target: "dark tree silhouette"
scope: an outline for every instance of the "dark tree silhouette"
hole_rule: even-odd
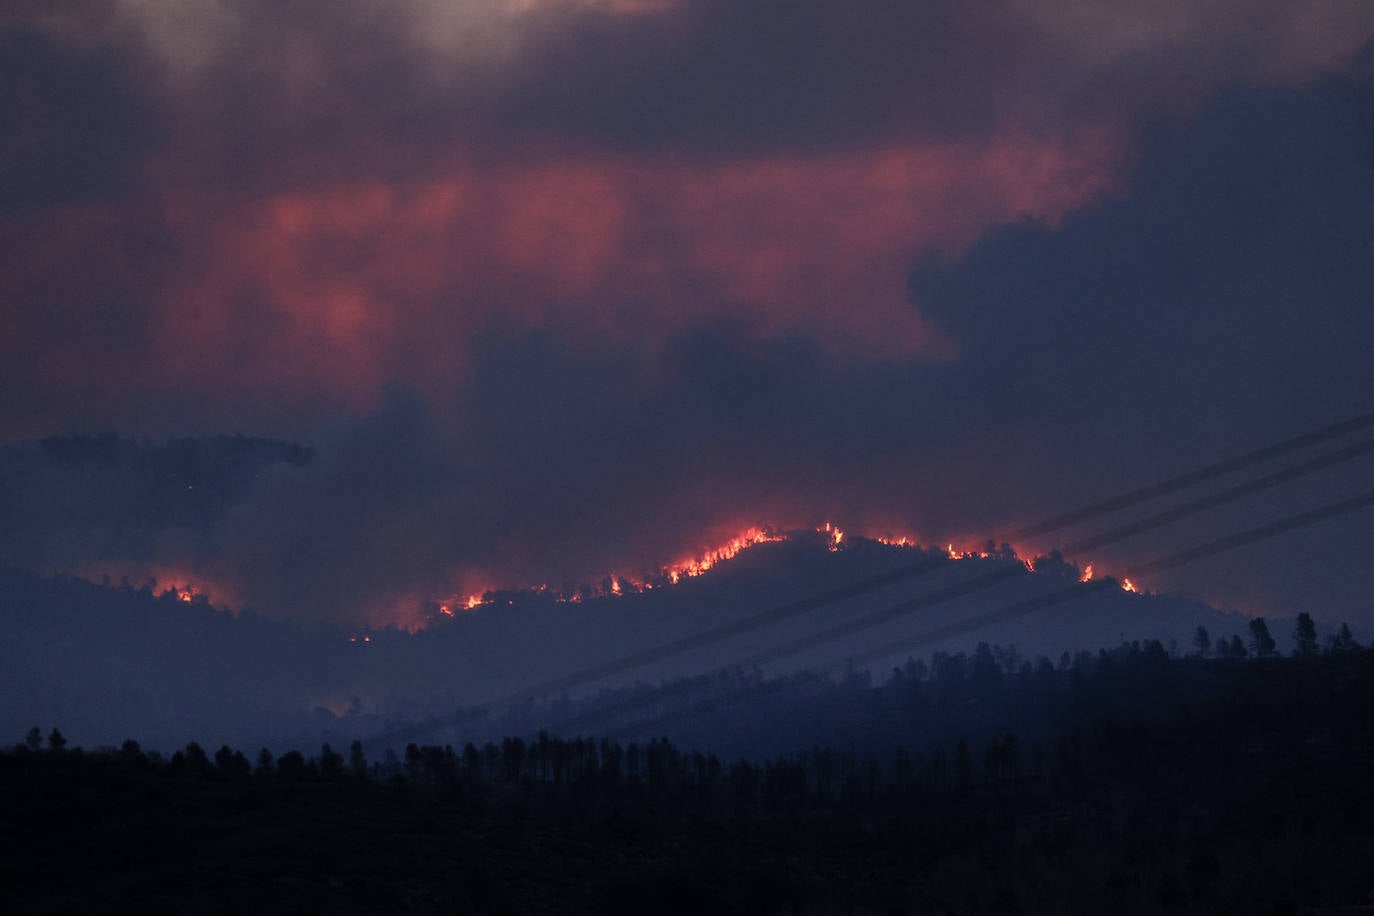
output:
[[[1333,652],[1349,652],[1360,648],[1360,644],[1355,640],[1347,623],[1342,622],[1337,633],[1328,638]]]
[[[1294,656],[1312,656],[1318,654],[1319,650],[1316,628],[1313,619],[1308,612],[1299,612],[1293,635],[1296,645],[1294,652]]]
[[[210,759],[203,748],[197,742],[190,742],[185,746],[183,758],[188,770],[197,775],[203,775],[211,772],[213,768]]]
[[[32,751],[37,751],[41,749],[42,745],[42,734],[39,726],[34,726],[27,733],[25,739],[25,743],[28,749]]]
[[[280,775],[289,779],[298,779],[304,777],[307,771],[305,757],[298,751],[293,750],[282,754],[277,762],[277,771]]]
[[[60,751],[68,744],[67,740],[62,734],[58,728],[54,727],[48,736],[48,744],[49,748],[55,751]]]
[[[1003,680],[1002,668],[987,642],[979,642],[970,665],[970,677],[979,695],[987,699],[992,699],[1000,693]]]
[[[1204,626],[1198,625],[1194,638],[1194,644],[1197,650],[1198,657],[1205,658],[1211,653],[1211,640],[1207,630]]]
[[[1257,617],[1250,621],[1249,627],[1251,634],[1251,648],[1256,657],[1264,658],[1274,654],[1276,644],[1268,629],[1267,624],[1263,617]]]
[[[324,782],[346,766],[327,745],[313,759],[288,751],[273,774],[270,753],[254,776],[242,754],[222,746],[203,773],[193,763],[204,752],[190,744],[167,763],[156,753],[128,762],[136,746],[61,755],[0,748],[0,807],[42,845],[25,844],[5,877],[32,885],[25,903],[44,904],[63,855],[72,851],[101,881],[151,908],[201,909],[208,894],[223,895],[226,910],[256,911],[280,889],[277,873],[325,874],[308,892],[329,895],[327,911],[346,910],[350,894],[364,894],[375,911],[636,912],[682,911],[689,912],[796,911],[814,897],[817,912],[944,911],[943,900],[964,901],[963,912],[1338,912],[1367,893],[1357,865],[1374,850],[1374,798],[1367,793],[1367,754],[1338,752],[1370,746],[1374,720],[1363,708],[1311,702],[1312,696],[1368,695],[1374,687],[1374,654],[1352,652],[1257,663],[1176,661],[1153,639],[1082,657],[1073,670],[1057,671],[1045,659],[1003,675],[1001,700],[1011,732],[992,719],[969,656],[946,701],[899,678],[859,693],[842,681],[802,681],[808,711],[839,701],[875,729],[841,736],[844,743],[721,767],[719,758],[656,738],[636,744],[530,732],[501,746],[410,744],[405,767],[395,753],[357,776]],[[215,881],[203,886],[165,880],[187,836],[217,836],[231,834],[196,851],[196,870]],[[567,907],[569,851],[592,887],[582,906]],[[490,898],[494,875],[530,874],[513,900]],[[882,734],[912,741],[942,718],[947,726],[917,748],[854,738]],[[271,866],[246,869],[243,849],[272,849]],[[82,806],[82,831],[57,816],[75,797]],[[1300,793],[1272,791],[1285,774],[1300,775]],[[911,897],[913,865],[923,871],[919,900]],[[1069,895],[1059,909],[1036,886]],[[1339,854],[1311,856],[1314,837]],[[362,761],[362,744],[352,743],[346,767]],[[46,912],[53,907],[27,904],[5,911]],[[436,906],[410,907],[418,892]]]
[[[224,744],[215,752],[214,759],[217,770],[224,775],[231,778],[241,778],[249,776],[252,771],[251,765],[241,751],[236,751]]]
[[[412,780],[418,780],[423,768],[423,757],[421,749],[415,742],[409,742],[405,749],[405,766],[407,774]]]
[[[362,776],[366,775],[367,769],[367,763],[362,744],[360,740],[355,739],[350,745],[349,754],[349,766],[355,776]]]
[[[507,738],[502,740],[502,762],[506,772],[506,778],[513,782],[518,781],[525,765],[526,754],[524,741],[519,738]]]
[[[327,779],[335,779],[342,775],[343,769],[343,757],[332,749],[331,745],[325,742],[322,746],[318,762],[320,775]]]

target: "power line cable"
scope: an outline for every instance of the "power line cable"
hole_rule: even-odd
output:
[[[531,687],[485,701],[479,706],[494,708],[588,684],[778,623],[817,609],[930,573],[948,565],[950,559],[942,555],[924,557],[914,563],[668,642],[631,653],[548,680]],[[1374,440],[1367,440],[1205,497],[1069,545],[1066,553],[1104,546],[1288,482],[1374,451]],[[1081,523],[1092,517],[1216,477],[1359,428],[1374,421],[1373,413],[1330,426],[1146,487],[1051,521],[1020,530],[1044,533],[1058,526]],[[988,588],[1020,573],[1019,568],[991,573],[872,615],[885,619]],[[772,658],[771,651],[760,654]]]
[[[1123,578],[1139,577],[1178,567],[1256,543],[1374,505],[1374,490],[1210,541],[1130,568],[1121,573]],[[856,654],[845,661],[862,662],[904,651],[984,627],[1026,615],[1116,585],[1112,579],[1076,584],[1061,590],[1021,601],[988,613],[941,626],[920,635]]]
[[[918,635],[847,655],[843,661],[832,662],[811,670],[826,671],[887,657],[981,629],[989,625],[1022,617],[1117,586],[1115,580],[1108,579],[1076,584],[1066,588],[1013,603],[993,611],[940,626]],[[1249,545],[1374,505],[1374,490],[1214,540],[1131,568],[1122,574],[1127,578],[1162,571]],[[643,720],[615,730],[626,733],[641,733],[679,719],[697,717],[723,705],[781,689],[778,682],[774,681],[703,701],[687,709]],[[582,719],[590,721],[604,719],[611,710],[602,710]],[[581,724],[576,719],[567,724]]]
[[[1008,536],[1008,540],[1021,540],[1047,533],[1189,487],[1313,445],[1319,444],[1374,425],[1374,413],[1364,413],[1207,466],[1129,491],[1113,498],[1089,505],[1013,531]]]
[[[944,568],[950,559],[942,555],[925,557],[913,563],[694,634],[585,668],[467,707],[488,710],[591,683],[798,616],[802,614]],[[1008,533],[1002,540],[1019,540],[1074,525],[1229,474],[1373,425],[1374,412],[1358,415],[1113,497]],[[1167,511],[1074,544],[1069,547],[1098,546],[1136,534],[1334,464],[1367,453],[1374,443],[1364,442]],[[1020,570],[1012,567],[1012,573],[995,573],[942,591],[955,597],[996,584]],[[935,603],[924,598],[902,603],[914,610]]]
[[[1295,480],[1307,475],[1374,452],[1374,438],[1317,457],[1232,487],[1215,494],[1198,498],[1154,515],[1069,544],[1062,549],[1064,554],[1073,555],[1122,540],[1135,534],[1151,530],[1200,512],[1215,508]]]

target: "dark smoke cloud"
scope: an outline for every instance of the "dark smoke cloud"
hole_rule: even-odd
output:
[[[1304,89],[1231,91],[1185,126],[1159,126],[1148,134],[1136,177],[1125,198],[1079,211],[1057,228],[1025,222],[991,233],[957,263],[928,263],[911,275],[914,301],[962,344],[962,356],[945,375],[963,411],[991,429],[1016,418],[1032,422],[1046,444],[1104,493],[1126,480],[1146,480],[1205,455],[1225,455],[1319,423],[1368,411],[1372,378],[1366,344],[1374,330],[1366,295],[1374,280],[1374,132],[1374,82],[1367,67],[1359,77],[1326,79]],[[1183,578],[1179,583],[1205,590],[1206,577],[1245,583],[1231,600],[1298,605],[1329,601],[1355,612],[1371,584],[1359,571],[1368,520],[1356,518],[1320,536],[1288,542]],[[1368,487],[1367,465],[1300,489],[1292,506]],[[1061,443],[1101,443],[1097,460],[1085,464]],[[1273,516],[1286,503],[1280,495],[1258,507]],[[1166,549],[1162,540],[1135,549]]]
[[[532,66],[515,71],[511,87],[494,108],[496,122],[515,129],[575,136],[586,142],[622,147],[709,151],[771,148],[802,149],[848,145],[904,130],[943,134],[987,131],[1048,77],[1050,62],[1006,9],[988,16],[956,2],[911,3],[878,1],[838,6],[824,2],[684,3],[665,16],[595,16],[543,29]]]
[[[1374,328],[1363,299],[1374,276],[1374,225],[1368,203],[1374,196],[1374,81],[1334,77],[1304,90],[1231,92],[1184,128],[1159,127],[1148,135],[1137,174],[1125,198],[1076,212],[1057,228],[1026,222],[996,230],[955,263],[930,263],[912,273],[911,286],[916,304],[960,342],[964,354],[950,372],[972,401],[1071,425],[1075,418],[1124,411],[1169,439],[1186,438],[1208,427],[1230,436],[1237,412],[1248,423],[1301,423],[1313,404],[1353,412],[1367,394],[1362,342]]]
[[[1292,39],[1289,5],[1212,3],[1172,31],[1133,11],[1101,35],[1065,6],[872,3],[867,5],[678,3],[659,13],[545,9],[475,59],[417,38],[420,5],[378,19],[374,5],[238,3],[214,41],[174,43],[148,20],[5,34],[29,81],[14,112],[40,107],[49,121],[22,121],[24,181],[3,185],[21,216],[5,221],[0,271],[5,438],[112,416],[141,430],[267,426],[320,448],[311,466],[268,468],[220,515],[162,522],[140,544],[139,558],[166,556],[237,584],[242,602],[297,619],[390,619],[449,588],[572,580],[656,565],[754,522],[908,526],[924,536],[980,534],[1363,409],[1369,382],[1371,83],[1365,74],[1294,86],[1370,34],[1368,6],[1324,5],[1306,43]],[[927,167],[968,193],[933,199],[921,225],[959,224],[956,237],[852,220],[829,236],[835,202],[868,159],[796,163],[788,159],[909,141],[924,153],[899,160],[895,181]],[[916,261],[911,298],[947,339],[873,353],[835,345],[833,329],[863,326],[878,298],[824,261],[881,234]],[[1134,169],[1111,200],[1090,180],[1062,198],[1013,193],[1061,183],[1061,173],[1004,137],[1019,131],[1064,141],[1124,124]],[[54,499],[63,537],[23,557],[35,566],[107,561],[118,527]],[[777,252],[791,242],[747,196],[763,180],[788,203],[778,221],[814,221],[800,266]],[[1003,226],[966,251],[957,241],[1022,208],[1069,216]],[[457,221],[467,208],[501,217],[426,236],[417,220]],[[572,169],[492,177],[491,163],[564,162]],[[821,290],[804,310],[772,280],[781,273]],[[1272,561],[1252,593],[1296,594]],[[962,147],[924,150],[957,137],[987,155],[960,172]],[[666,278],[664,287],[615,284],[622,273]],[[710,252],[685,267],[671,255],[697,246]],[[718,172],[652,171],[684,160]],[[1303,555],[1301,566],[1331,570],[1330,558]],[[830,324],[787,323],[795,310]]]
[[[1141,112],[1189,110],[1218,87],[1245,80],[1284,84],[1343,61],[1374,25],[1367,4],[1332,3],[1296,12],[1289,4],[1212,2],[1161,12],[1153,3],[1100,15],[1078,3],[969,5],[873,1],[839,11],[831,3],[544,3],[513,17],[505,4],[258,2],[82,0],[63,4],[15,3],[0,14],[14,77],[4,97],[16,169],[3,187],[17,213],[0,223],[0,381],[11,392],[0,419],[7,442],[73,424],[175,434],[241,428],[299,437],[324,410],[337,415],[375,407],[387,385],[401,383],[435,399],[462,381],[478,331],[495,316],[519,315],[526,325],[548,328],[550,312],[578,317],[559,327],[661,344],[684,326],[734,313],[761,320],[770,334],[802,333],[859,356],[939,355],[942,343],[899,300],[906,255],[929,244],[957,254],[988,225],[1026,210],[1052,220],[1113,187]]]
[[[147,158],[170,134],[167,114],[141,92],[126,60],[109,48],[86,49],[65,46],[40,30],[0,30],[0,155],[0,217],[56,207],[110,200],[128,195]]]
[[[748,524],[812,525],[824,520],[909,530],[934,538],[980,535],[1368,408],[1371,264],[1374,186],[1374,80],[1334,77],[1302,90],[1233,92],[1184,127],[1154,130],[1127,196],[1080,211],[1057,227],[1025,222],[994,231],[961,260],[926,264],[912,274],[913,298],[959,345],[959,357],[946,364],[837,359],[809,338],[768,336],[744,321],[703,322],[656,345],[587,341],[559,330],[530,331],[515,323],[487,327],[467,382],[438,400],[395,391],[376,412],[316,432],[321,458],[310,466],[266,469],[245,501],[190,533],[165,535],[160,547],[241,586],[243,601],[268,612],[309,619],[401,620],[422,602],[462,587],[593,581],[605,572],[642,573]],[[1298,601],[1312,579],[1291,573],[1293,562],[1325,578],[1336,560],[1358,567],[1359,519],[1321,556],[1279,544],[1260,567],[1237,561],[1236,580],[1259,583],[1235,592],[1264,610],[1260,590]],[[1251,516],[1217,517],[1115,554],[1134,561],[1235,528]],[[1353,615],[1366,581],[1342,569],[1343,586],[1320,592]],[[1359,470],[1295,492],[1295,508],[1359,482]],[[1287,505],[1278,496],[1255,511],[1277,513]]]
[[[377,451],[385,485],[375,500],[357,476],[323,483],[304,507],[283,496],[262,504],[244,531],[273,530],[276,504],[291,518],[320,518],[342,545],[320,568],[346,567],[385,549],[375,532],[349,541],[345,531],[388,531],[397,583],[423,580],[430,563],[494,570],[515,583],[586,574],[631,562],[662,562],[692,543],[693,534],[738,523],[900,520],[929,535],[986,532],[1368,408],[1371,259],[1359,255],[1374,248],[1371,80],[1334,78],[1298,91],[1238,91],[1181,128],[1155,130],[1127,197],[1081,211],[1058,227],[1022,223],[994,232],[961,261],[922,267],[912,275],[913,298],[943,325],[962,350],[949,365],[835,360],[810,340],[760,336],[744,323],[713,323],[675,335],[661,348],[585,344],[556,333],[490,333],[469,386],[428,413],[400,412],[422,426],[399,431],[389,419],[350,440],[348,466]],[[1120,556],[1202,540],[1249,516],[1216,517]],[[1296,493],[1295,506],[1359,482],[1359,470]],[[1291,598],[1296,578],[1277,562],[1257,580]],[[1351,609],[1363,581],[1343,573],[1350,584],[1331,593]],[[1287,504],[1277,497],[1255,511],[1277,513]],[[344,522],[330,513],[357,509],[359,520]]]
[[[1146,3],[1115,9],[1065,2],[979,4],[869,0],[837,6],[824,0],[767,0],[745,4],[716,0],[652,4],[637,12],[617,4],[542,2],[516,14],[503,2],[295,3],[150,0],[136,5],[113,0],[75,4],[65,17],[41,5],[11,13],[12,21],[38,24],[74,43],[115,48],[135,64],[146,94],[176,109],[180,155],[164,164],[180,180],[210,180],[222,188],[297,187],[384,173],[394,180],[442,171],[455,145],[498,161],[565,154],[570,149],[652,151],[706,158],[858,148],[902,138],[983,138],[1015,130],[1058,137],[1087,122],[1131,123],[1149,111],[1187,111],[1218,88],[1240,81],[1289,82],[1341,63],[1374,29],[1374,14],[1360,2],[1329,2],[1301,10],[1283,2]]]
[[[1013,123],[1028,131],[1053,135],[1085,121],[1117,120],[1133,124],[1143,113],[1190,110],[1198,99],[1231,82],[1290,78],[1326,54],[1328,63],[1357,45],[1374,21],[1353,5],[1328,4],[1296,14],[1281,3],[1166,5],[1095,9],[1075,2],[979,4],[874,0],[838,5],[820,0],[772,0],[743,4],[721,0],[677,3],[666,16],[561,16],[539,34],[528,61],[511,73],[511,86],[492,106],[494,121],[505,126],[622,148],[688,149],[703,153],[834,148],[899,136],[956,137],[985,136]],[[1295,39],[1299,24],[1309,28],[1309,45]]]

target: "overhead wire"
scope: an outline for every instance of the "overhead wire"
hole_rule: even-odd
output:
[[[809,669],[819,673],[899,655],[998,623],[1027,616],[1116,586],[1115,580],[1107,579],[1081,583],[1012,603],[990,612],[939,626],[918,635],[889,642]],[[1374,489],[1357,495],[1210,541],[1133,567],[1123,572],[1126,577],[1145,575],[1181,566],[1228,551],[1237,549],[1374,505]],[[687,708],[614,728],[616,733],[643,733],[680,719],[700,717],[722,706],[781,690],[781,683],[775,681],[753,684],[743,689],[707,699]],[[576,727],[590,721],[605,720],[612,710],[603,710],[563,724]]]
[[[840,602],[929,574],[949,566],[948,557],[927,556],[903,566],[654,646],[628,653],[474,705],[490,709],[582,686],[740,636]],[[1012,532],[1006,539],[1015,540],[1073,525],[1190,487],[1373,425],[1374,412],[1341,421],[1129,492]],[[1063,552],[1072,555],[1091,548],[1105,546],[1374,452],[1374,440],[1366,440],[1205,497],[1068,545]],[[1019,573],[1015,570],[997,571],[877,613],[884,620],[996,585]],[[993,545],[1004,539],[992,538]]]

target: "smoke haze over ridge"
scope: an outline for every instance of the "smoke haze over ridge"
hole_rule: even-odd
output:
[[[963,542],[1368,408],[1374,134],[1368,4],[1136,4],[1104,20],[1091,4],[867,3],[839,14],[826,4],[618,3],[280,4],[146,1],[15,5],[0,18],[6,143],[0,163],[0,439],[11,443],[0,509],[54,535],[8,543],[2,562],[42,569],[186,570],[262,612],[293,620],[388,623],[439,594],[654,569],[758,524],[805,528],[830,520],[857,531]],[[265,464],[211,512],[144,520],[91,512],[104,478],[40,469],[15,456],[41,435],[110,429],[154,437],[246,432],[314,446],[313,462]],[[1320,538],[1296,538],[1152,583],[1255,612],[1323,611],[1369,622],[1366,522],[1354,517]],[[1119,564],[1367,482],[1368,465],[1337,469],[1291,492],[1085,559]]]

